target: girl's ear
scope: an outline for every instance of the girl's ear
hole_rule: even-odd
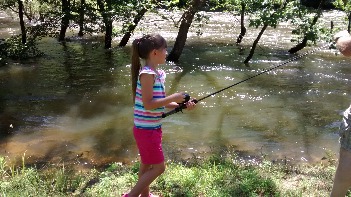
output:
[[[148,57],[151,57],[156,55],[156,50],[155,49],[151,51],[150,50]]]
[[[152,52],[153,55],[157,55],[157,50],[155,48]]]

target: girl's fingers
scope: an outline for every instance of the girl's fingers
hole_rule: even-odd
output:
[[[189,100],[186,104],[188,110],[191,110],[195,108],[196,104],[194,102],[190,101]]]

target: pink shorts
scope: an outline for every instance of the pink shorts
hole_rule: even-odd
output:
[[[142,164],[158,164],[164,162],[164,156],[162,148],[162,130],[161,128],[152,130],[136,128],[134,125],[133,131],[134,137],[136,141],[139,151],[141,159]]]

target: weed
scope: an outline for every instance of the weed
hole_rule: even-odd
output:
[[[241,196],[245,197],[258,196],[328,196],[330,192],[335,171],[335,166],[331,163],[326,164],[304,165],[291,165],[287,163],[275,163],[265,160],[261,161],[256,159],[246,160],[239,157],[233,152],[229,150],[220,154],[215,154],[206,158],[195,156],[185,161],[168,161],[166,172],[150,185],[152,192],[166,197],[181,196],[194,197]],[[85,196],[119,196],[123,193],[128,192],[134,186],[138,179],[138,171],[141,164],[137,162],[132,165],[123,165],[120,163],[113,163],[104,169],[100,170],[93,169],[87,172],[75,171],[71,169],[63,164],[58,168],[37,169],[25,166],[24,154],[22,159],[22,163],[19,167],[8,164],[4,158],[0,156],[0,196],[70,196],[74,195]]]

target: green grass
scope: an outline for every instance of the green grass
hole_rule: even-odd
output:
[[[181,196],[191,197],[203,196],[210,197],[241,196],[245,197],[264,196],[329,196],[335,171],[335,164],[331,162],[322,164],[308,165],[299,165],[277,164],[267,161],[247,161],[240,158],[233,153],[228,152],[223,156],[214,155],[204,159],[199,159],[195,157],[185,161],[177,161],[168,162],[166,172],[151,185],[151,190],[155,193],[164,197]],[[0,196],[119,196],[123,193],[128,192],[137,180],[137,175],[139,164],[129,165],[124,165],[117,163],[113,163],[107,168],[99,170],[93,169],[86,171],[75,171],[62,164],[58,165],[51,165],[57,167],[47,167],[39,169],[32,167],[26,167],[24,159],[21,166],[10,166],[3,157],[0,157]]]

